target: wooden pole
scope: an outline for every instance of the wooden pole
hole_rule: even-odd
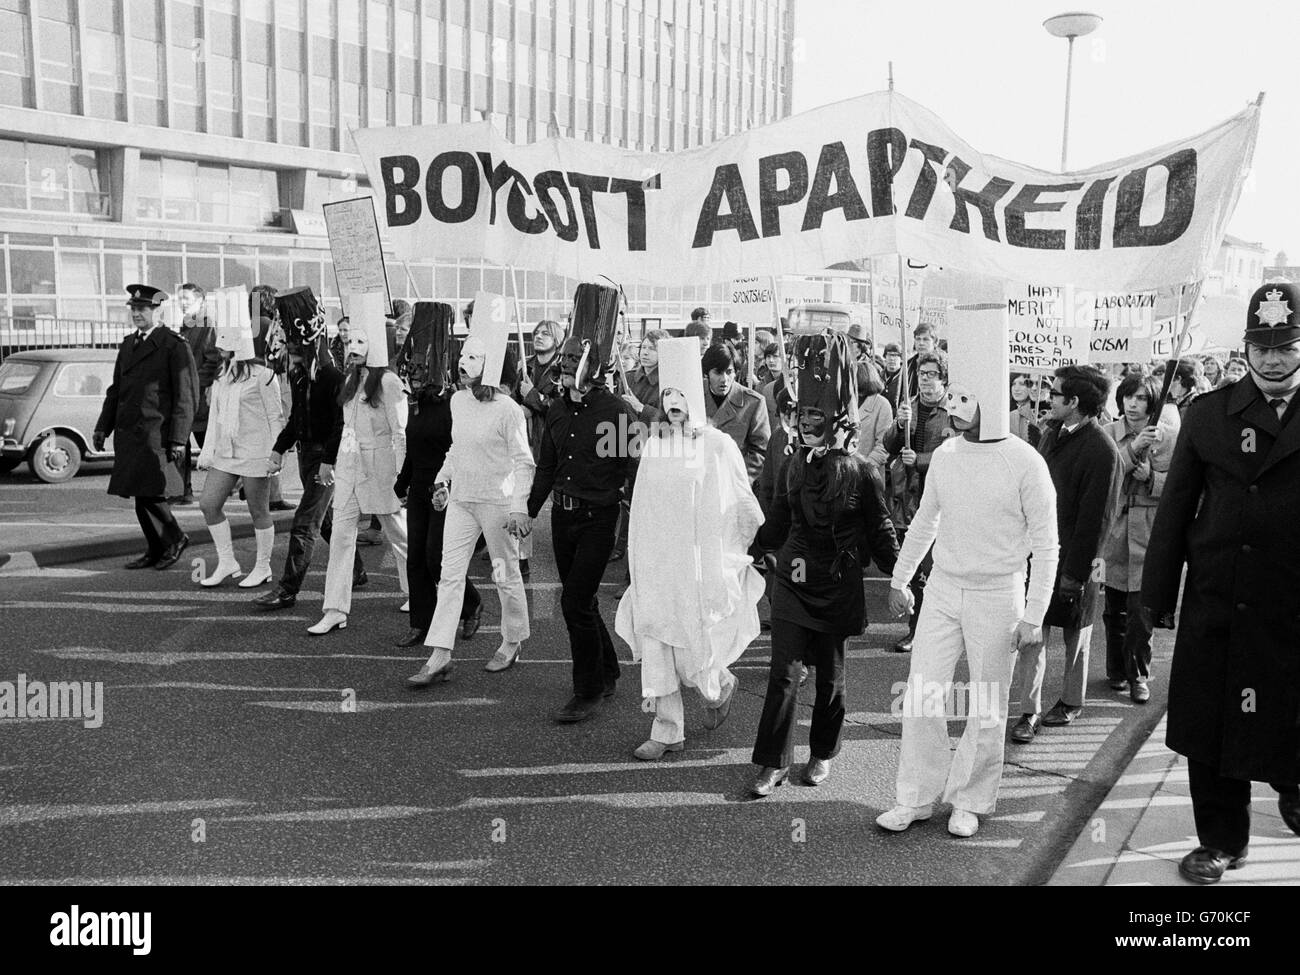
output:
[[[521,371],[527,369],[527,357],[520,309],[515,266],[510,264],[509,268],[511,284],[519,347],[519,359]]]

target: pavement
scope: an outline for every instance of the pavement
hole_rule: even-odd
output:
[[[705,732],[699,701],[688,701],[686,750],[658,763],[638,763],[629,752],[646,738],[651,718],[641,710],[638,668],[617,639],[625,673],[615,697],[589,723],[558,727],[548,716],[569,694],[570,663],[545,515],[538,520],[528,595],[533,631],[516,668],[495,676],[480,669],[499,643],[499,602],[485,561],[470,568],[487,604],[483,629],[454,649],[459,671],[451,683],[413,694],[402,683],[425,655],[391,646],[406,630],[393,564],[383,548],[361,548],[373,581],[357,593],[348,629],[316,639],[304,632],[320,615],[325,553],[322,545],[296,608],[268,616],[248,606],[255,593],[229,585],[206,591],[191,581],[213,550],[198,540],[170,572],[122,572],[122,555],[135,554],[140,542],[128,502],[103,494],[107,477],[91,471],[58,488],[0,476],[0,551],[47,551],[115,538],[122,551],[89,559],[12,557],[0,566],[0,681],[70,680],[103,683],[103,724],[31,718],[0,720],[0,883],[570,884],[701,883],[1045,884],[1178,883],[1175,860],[1192,845],[1185,777],[1158,746],[1171,635],[1158,630],[1153,700],[1141,707],[1105,688],[1102,628],[1094,628],[1088,698],[1081,718],[1067,728],[1044,730],[1030,746],[1008,745],[998,809],[971,839],[947,834],[945,809],[903,834],[885,834],[872,821],[892,803],[901,725],[896,711],[909,657],[889,652],[902,624],[877,621],[849,644],[846,665],[849,705],[843,747],[828,781],[816,789],[794,784],[806,747],[813,681],[802,691],[792,783],[761,802],[746,797],[754,769],[749,760],[765,687],[771,637],[762,633],[734,668],[742,686],[726,724]],[[1260,796],[1251,866],[1228,876],[1232,882],[1288,882],[1255,867],[1298,862],[1300,848]],[[600,605],[610,630],[624,566],[607,569]],[[886,621],[887,579],[867,582],[868,616]],[[1058,636],[1051,645],[1045,698],[1054,701],[1062,659]],[[251,539],[235,546],[242,563],[252,563]],[[285,539],[278,539],[273,564],[283,566]]]

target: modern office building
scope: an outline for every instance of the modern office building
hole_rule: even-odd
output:
[[[349,133],[350,128],[491,119],[516,143],[557,134],[641,150],[671,152],[786,117],[791,107],[793,0],[127,0],[0,0],[0,327],[22,331],[50,319],[125,322],[121,287],[138,279],[169,290],[188,280],[210,287],[263,283],[282,288],[305,283],[337,305],[320,204],[370,193]],[[479,288],[509,295],[511,284],[502,269],[471,261],[431,261],[388,268],[393,297],[432,297],[464,304]],[[721,311],[722,285],[711,288],[632,288],[630,314],[678,326],[699,303]],[[518,275],[526,321],[566,314],[575,281],[523,270]]]

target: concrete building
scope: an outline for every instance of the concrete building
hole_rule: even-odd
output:
[[[1250,242],[1225,234],[1217,253],[1215,262],[1205,281],[1202,292],[1208,297],[1224,295],[1240,297],[1245,301],[1264,280],[1264,268],[1267,262],[1266,249],[1262,243]]]
[[[210,288],[261,283],[280,288],[306,284],[338,307],[319,205],[369,193],[349,128],[491,119],[516,143],[556,134],[640,150],[676,151],[785,117],[791,107],[793,0],[132,0],[0,0],[0,330],[33,331],[52,321],[126,322],[121,287],[139,279],[170,290],[189,280]],[[388,267],[393,297],[434,297],[462,306],[479,289],[511,294],[503,269],[467,260]],[[681,325],[695,305],[722,306],[723,284],[711,288],[629,288],[630,316]],[[565,316],[576,281],[523,270],[518,275],[525,321]]]

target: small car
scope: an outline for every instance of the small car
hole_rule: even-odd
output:
[[[11,471],[25,460],[37,478],[47,483],[60,483],[73,479],[84,461],[111,461],[114,457],[111,436],[101,453],[93,450],[92,435],[108,388],[112,384],[116,349],[61,349],[17,352],[0,361],[0,473]]]

